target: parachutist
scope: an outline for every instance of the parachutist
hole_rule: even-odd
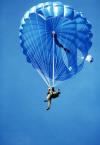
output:
[[[57,35],[54,30],[52,33],[56,44],[60,47],[64,49],[64,51],[67,51],[65,52],[70,53],[70,50],[66,48],[64,48],[64,46],[59,42],[57,38]]]
[[[47,99],[43,101],[45,102],[48,102],[48,108],[45,110],[49,110],[50,109],[51,101],[51,100],[58,97],[60,93],[60,92],[59,88],[56,92],[54,89],[54,87],[50,87],[48,90],[47,95]]]
[[[21,21],[19,36],[20,38],[20,44],[23,49],[23,53],[26,57],[28,63],[31,63],[33,69],[37,71],[42,78],[43,80],[46,84],[48,86],[52,84],[55,86],[55,82],[58,83],[66,80],[70,78],[75,75],[82,70],[85,61],[92,63],[94,60],[92,56],[89,56],[89,51],[92,45],[92,40],[90,39],[94,36],[93,35],[91,30],[92,26],[88,20],[79,12],[78,12],[69,6],[60,2],[59,2],[52,0],[53,2],[49,1],[44,3],[45,2],[41,1],[42,3],[38,4],[27,11],[24,15]],[[60,91],[54,91],[54,88],[50,87],[47,94],[45,102],[47,102],[48,106],[47,110],[51,109],[50,108],[51,103],[52,99],[58,97],[60,93]],[[38,87],[37,90],[39,90]]]

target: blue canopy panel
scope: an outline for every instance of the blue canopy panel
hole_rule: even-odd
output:
[[[91,26],[87,20],[83,17],[82,13],[78,13],[73,9],[68,6],[64,5],[60,2],[46,2],[33,7],[28,11],[26,13],[22,19],[20,29],[20,33],[21,45],[23,49],[23,53],[26,55],[27,61],[31,63],[33,67],[41,73],[43,78],[44,78],[48,85],[51,85],[51,82],[54,76],[55,81],[62,81],[68,79],[81,70],[84,64],[84,61],[92,44],[91,40],[92,36],[91,30]],[[56,43],[53,36],[52,32],[55,32],[57,36],[59,43],[63,45],[63,48],[59,47]],[[70,53],[69,53],[62,48],[70,49]],[[83,59],[80,58],[82,57]]]

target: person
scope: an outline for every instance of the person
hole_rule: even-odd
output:
[[[70,50],[66,48],[64,48],[64,46],[59,42],[57,38],[57,35],[54,30],[52,33],[56,44],[60,47],[64,49],[64,51],[67,51],[65,52],[70,53]]]
[[[43,101],[45,102],[48,102],[48,108],[45,110],[49,110],[50,109],[51,101],[51,100],[58,97],[60,93],[60,92],[59,88],[56,92],[54,89],[54,87],[50,87],[48,90],[47,95],[47,99]]]

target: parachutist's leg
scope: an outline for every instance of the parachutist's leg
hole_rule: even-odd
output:
[[[45,110],[49,110],[50,109],[51,99],[49,99],[48,102],[48,108]]]
[[[51,109],[49,108],[45,109],[47,110]]]
[[[47,101],[50,100],[51,96],[49,93],[47,96]]]
[[[44,102],[48,102],[49,99],[50,101],[51,95],[49,94],[48,93],[47,98],[48,99],[44,100]]]

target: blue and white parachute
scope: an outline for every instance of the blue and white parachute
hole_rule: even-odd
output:
[[[59,2],[47,2],[45,3],[41,3],[37,5],[32,7],[29,11],[27,11],[22,19],[20,27],[20,32],[21,46],[23,49],[23,53],[26,55],[27,61],[31,63],[34,69],[36,69],[39,73],[48,86],[52,86],[51,85],[55,86],[59,81],[63,81],[69,78],[70,78],[77,73],[83,68],[84,62],[87,58],[88,52],[92,45],[91,39],[93,35],[92,36],[91,29],[91,25],[83,15],[82,13],[78,12],[77,12],[72,8]],[[56,44],[55,40],[53,36],[53,32],[55,32],[57,36],[58,42],[63,45],[63,47],[69,49],[70,53],[67,52]]]

